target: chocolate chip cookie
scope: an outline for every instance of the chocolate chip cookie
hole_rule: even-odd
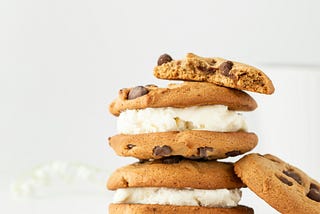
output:
[[[297,213],[320,214],[320,183],[311,178],[301,170],[288,164],[280,159],[272,155],[249,154],[235,163],[235,172],[250,189],[269,204],[281,213],[290,213],[295,214]]]
[[[208,82],[227,87],[266,94],[272,94],[274,91],[274,87],[272,82],[267,75],[257,68],[241,63],[220,58],[204,58],[191,53],[188,53],[185,59],[181,60],[174,60],[167,54],[162,55],[158,60],[158,65],[154,69],[154,75],[158,78],[162,79],[195,81]]]
[[[181,84],[171,84],[166,88],[161,88],[154,85],[139,86],[130,88],[124,88],[119,91],[119,97],[112,102],[109,107],[110,112],[117,117],[122,111],[129,109],[159,108],[157,107],[172,107],[181,108],[195,106],[214,105],[218,104],[228,106],[230,110],[251,111],[257,107],[255,100],[248,94],[242,91],[218,86],[210,83],[200,82],[185,82]]]
[[[180,155],[181,156],[192,159],[220,159],[232,156],[243,154],[253,149],[256,145],[258,141],[258,137],[254,133],[250,133],[241,131],[237,132],[217,132],[198,130],[188,130],[184,131],[163,132],[142,134],[131,135],[125,134],[120,134],[109,138],[109,143],[118,155],[133,157],[140,159],[159,159],[163,157]]]
[[[234,173],[232,163],[212,161],[193,161],[184,159],[181,157],[171,157],[158,160],[136,163],[117,169],[110,177],[106,186],[111,190],[116,190],[114,202],[109,207],[109,213],[208,213],[253,213],[253,209],[238,204],[241,197],[240,188],[245,186],[241,181]]]
[[[201,189],[240,188],[245,186],[241,181],[234,173],[232,163],[213,161],[197,161],[187,160],[180,157],[168,157],[160,160],[140,162],[125,166],[116,170],[109,178],[107,186],[111,191],[119,188],[140,187],[157,187],[180,188],[187,188],[185,187]]]

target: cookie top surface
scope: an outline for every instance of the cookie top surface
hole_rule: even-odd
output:
[[[311,178],[301,170],[288,164],[275,156],[267,154],[263,156],[258,154],[249,154],[235,163],[235,172],[248,187],[260,197],[277,210],[282,213],[297,213],[320,214],[320,183]]]
[[[108,110],[117,117],[123,110],[132,109],[157,108],[162,107],[172,107],[181,108],[195,106],[214,105],[218,104],[228,106],[229,110],[252,111],[257,107],[257,104],[253,98],[248,94],[242,91],[218,86],[214,84],[202,82],[185,82],[181,84],[169,84],[167,88],[161,88],[154,85],[140,86],[129,88],[120,89],[118,98],[111,103]]]
[[[129,134],[120,134],[109,138],[109,144],[119,156],[134,157],[140,159],[158,159],[170,156],[177,156],[177,155],[193,159],[220,159],[232,156],[236,156],[247,152],[253,149],[257,144],[258,138],[255,134],[241,131],[239,132],[217,132],[197,130],[189,130],[185,131],[177,131],[141,134],[137,134],[133,135]]]
[[[163,79],[178,80],[197,81],[208,82],[227,87],[233,88],[266,94],[272,94],[274,91],[274,87],[272,82],[267,75],[260,70],[252,66],[237,62],[215,57],[209,58],[201,57],[191,53],[188,53],[185,59],[179,60],[170,60],[169,55],[165,54],[161,56],[158,61],[158,65],[154,69],[154,75],[158,78]]]
[[[211,208],[199,206],[179,206],[167,205],[147,204],[110,204],[109,209],[109,213],[112,214],[124,213],[129,214],[137,214],[135,213],[144,214],[155,214],[153,213],[162,214],[174,213],[177,214],[192,214],[196,213],[201,214],[252,214],[254,213],[253,209],[248,207],[239,205],[239,206],[231,208]]]
[[[113,190],[120,188],[137,187],[156,187],[179,188],[212,189],[231,189],[243,187],[245,186],[238,177],[234,173],[232,163],[219,162],[215,161],[203,161],[205,162],[185,160],[178,157],[172,157],[150,162],[138,163],[133,164],[117,169],[109,178],[107,185],[108,189]]]

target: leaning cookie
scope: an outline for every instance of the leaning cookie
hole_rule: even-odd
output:
[[[238,205],[241,198],[241,193],[240,188],[245,187],[241,181],[234,173],[232,163],[212,161],[201,162],[182,159],[179,157],[171,157],[151,162],[136,163],[117,169],[110,177],[107,184],[108,189],[112,190],[116,190],[113,201],[109,208],[109,213],[116,213],[119,211],[125,211],[121,213],[156,213],[171,213],[175,211],[179,213],[185,212],[190,213],[193,211],[199,211],[199,213],[253,213],[253,209]]]
[[[184,60],[173,60],[168,54],[161,55],[158,61],[158,65],[154,69],[154,74],[157,78],[175,80],[199,81],[208,82],[227,87],[233,88],[266,94],[272,94],[274,91],[274,87],[269,77],[260,70],[254,67],[248,65],[233,61],[226,60],[221,58],[208,58],[200,57],[189,52]]]
[[[110,112],[114,115],[117,116],[123,111],[130,109],[141,109],[150,108],[169,107],[183,108],[193,106],[199,106],[220,104],[227,106],[231,110],[250,111],[254,110],[257,106],[256,102],[251,96],[244,92],[214,85],[209,83],[190,82],[186,82],[181,84],[171,84],[166,88],[160,88],[154,85],[140,86],[129,88],[124,88],[119,91],[119,97],[112,102],[109,107]]]
[[[237,132],[216,132],[200,130],[188,130],[184,131],[180,131],[162,132],[130,135],[128,134],[120,134],[109,138],[109,144],[119,156],[134,157],[140,159],[159,159],[163,157],[180,155],[181,156],[192,159],[220,159],[243,154],[253,149],[257,144],[258,138],[255,134],[241,131]]]
[[[320,183],[311,178],[299,169],[286,163],[277,157],[271,155],[249,154],[235,163],[235,172],[250,189],[269,204],[281,213],[295,214],[297,213],[320,214]]]

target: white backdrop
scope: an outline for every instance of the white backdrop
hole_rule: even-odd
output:
[[[0,126],[1,130],[0,175],[4,178],[0,183],[0,197],[6,198],[8,203],[0,204],[0,210],[12,209],[17,212],[43,213],[45,209],[54,212],[66,210],[85,214],[92,206],[97,213],[105,213],[108,196],[100,194],[99,199],[84,203],[72,199],[78,206],[68,206],[68,198],[62,198],[60,204],[59,197],[42,199],[43,204],[33,199],[21,207],[21,201],[11,201],[9,184],[25,172],[29,171],[35,166],[53,161],[74,161],[88,164],[109,172],[120,166],[133,161],[133,159],[116,157],[105,141],[106,137],[115,134],[115,118],[108,113],[108,103],[117,96],[118,90],[123,87],[153,83],[165,85],[166,81],[156,80],[152,75],[152,70],[160,54],[167,52],[175,58],[182,58],[188,51],[205,56],[219,56],[252,64],[263,69],[274,81],[277,91],[271,96],[253,95],[260,105],[257,111],[246,114],[252,131],[256,131],[260,139],[259,145],[254,151],[274,153],[301,168],[320,181],[318,150],[319,114],[319,96],[320,34],[318,9],[320,5],[319,1],[278,1],[274,0],[252,1],[248,0],[242,1],[156,1],[60,0],[53,1],[45,0],[1,0],[0,5]],[[257,213],[270,213],[275,212],[259,199],[249,193],[244,195],[243,203],[254,207]]]

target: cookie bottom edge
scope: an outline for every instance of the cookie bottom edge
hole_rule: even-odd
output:
[[[228,208],[208,207],[194,206],[180,206],[168,205],[148,204],[109,204],[109,214],[123,213],[130,214],[140,214],[163,213],[188,214],[186,213],[215,214],[253,214],[254,210],[251,208],[246,206],[240,205],[236,207]]]

